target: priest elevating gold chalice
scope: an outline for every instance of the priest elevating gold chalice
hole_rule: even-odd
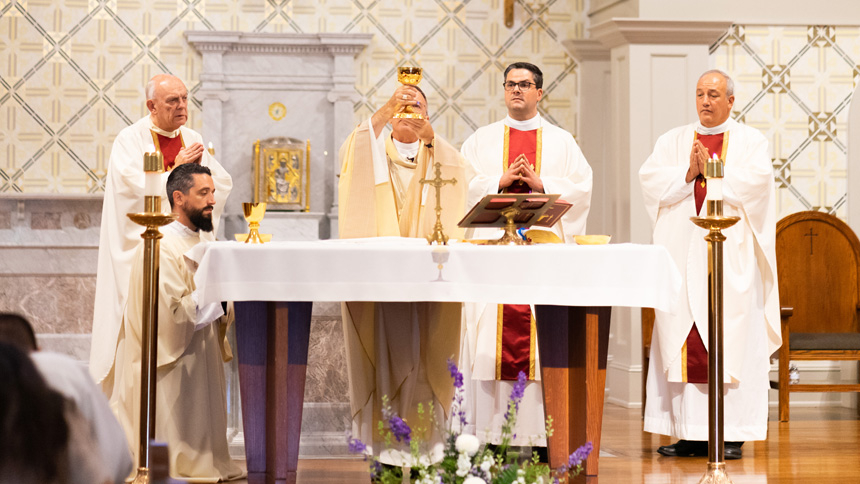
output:
[[[398,82],[405,85],[417,86],[422,77],[422,68],[418,67],[402,66],[398,68]],[[423,115],[419,112],[417,112],[410,106],[406,106],[403,111],[395,114],[393,118],[423,119]]]

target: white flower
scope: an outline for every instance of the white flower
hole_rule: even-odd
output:
[[[465,453],[469,456],[474,456],[477,452],[480,446],[480,441],[476,436],[468,434],[462,434],[456,439],[455,446],[458,452]]]
[[[481,462],[480,467],[481,470],[486,473],[489,472],[490,469],[494,463],[494,458],[490,455],[489,455]]]
[[[463,484],[487,484],[485,480],[477,476],[468,476],[463,482]]]
[[[456,473],[459,477],[463,477],[467,475],[471,469],[471,462],[468,456],[464,453],[460,453],[458,457],[457,464],[457,469]]]

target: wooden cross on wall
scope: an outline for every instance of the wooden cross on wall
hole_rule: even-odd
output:
[[[809,237],[810,243],[810,255],[813,255],[813,241],[814,241],[813,237],[817,237],[818,235],[813,232],[813,228],[811,226],[808,234],[804,234],[804,237]]]

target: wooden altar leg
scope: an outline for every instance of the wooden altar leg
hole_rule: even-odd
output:
[[[583,475],[597,476],[602,422],[611,307],[582,307],[536,306],[536,315],[545,411],[548,416],[552,416],[554,433],[548,440],[550,466],[556,468],[566,463],[569,455],[578,447],[588,441],[593,443],[593,451],[585,463]]]
[[[312,306],[310,302],[236,302],[237,350],[249,484],[296,484],[300,433]]]

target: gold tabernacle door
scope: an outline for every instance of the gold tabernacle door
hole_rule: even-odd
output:
[[[309,176],[310,158],[310,140],[305,142],[292,138],[279,137],[258,141],[254,145],[253,170],[255,182],[253,203],[266,203],[269,210],[309,211],[309,201],[310,180]]]

